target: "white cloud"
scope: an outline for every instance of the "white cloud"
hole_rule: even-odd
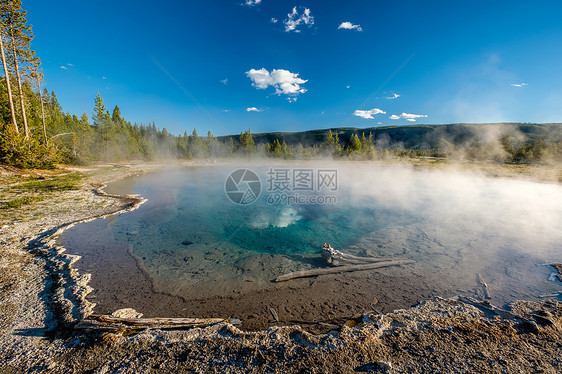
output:
[[[511,84],[511,86],[516,87],[521,87],[529,85],[526,83],[521,83],[519,84]]]
[[[350,85],[346,85],[346,88],[349,89],[350,87]]]
[[[67,66],[74,67],[74,64],[70,63],[67,63]]]
[[[312,26],[314,23],[314,17],[312,16],[309,8],[299,7],[300,8],[294,7],[291,13],[288,14],[288,19],[284,20],[285,28],[285,32],[289,32],[294,31],[292,32],[300,33],[299,26],[304,25]],[[301,10],[303,14],[299,14],[299,10]]]
[[[279,95],[284,94],[292,97],[290,101],[296,101],[296,96],[307,91],[302,85],[308,81],[300,78],[298,73],[293,73],[287,70],[281,69],[274,69],[270,72],[265,67],[258,70],[252,69],[245,74],[252,80],[253,86],[259,89],[265,89],[271,86],[275,88],[275,93]]]
[[[392,100],[397,98],[401,96],[401,95],[394,93],[393,92],[392,96],[389,96],[385,97],[385,99]]]
[[[106,80],[107,78],[104,76],[102,76],[102,80]]]
[[[400,119],[405,119],[410,122],[415,122],[417,118],[426,118],[429,116],[425,115],[415,114],[402,113],[401,115],[393,115],[388,118],[395,120]]]
[[[402,118],[409,119],[423,118],[427,118],[428,117],[427,115],[411,114],[406,113],[402,113],[401,116]]]
[[[377,108],[373,108],[375,109],[367,110],[355,110],[353,114],[355,116],[360,117],[366,119],[374,119],[373,115],[380,114],[385,114],[387,113]]]
[[[228,78],[226,78],[219,81],[221,82],[221,83],[225,85],[229,84],[228,83]]]
[[[68,67],[67,66],[61,65],[60,68],[64,70],[68,70]]]
[[[259,109],[255,107],[249,107],[245,110],[248,112],[261,112],[262,110],[263,109]]]
[[[252,6],[259,5],[261,2],[261,0],[246,0],[244,3],[244,5],[248,6]]]
[[[338,29],[345,29],[352,30],[354,29],[360,32],[362,31],[362,29],[360,25],[355,25],[350,22],[342,22],[338,27]]]
[[[271,18],[271,22],[275,24],[279,22],[278,21],[276,18]]]

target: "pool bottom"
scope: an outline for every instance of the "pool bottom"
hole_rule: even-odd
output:
[[[544,282],[551,270],[547,267],[537,267],[535,259],[522,256],[506,256],[499,251],[494,258],[486,257],[485,264],[477,263],[479,256],[475,251],[466,251],[461,255],[455,251],[442,256],[434,244],[433,255],[425,248],[423,256],[433,256],[431,261],[421,259],[413,266],[398,267],[323,276],[315,278],[301,279],[279,284],[271,282],[258,284],[248,280],[217,295],[206,292],[206,286],[199,283],[183,296],[169,292],[159,284],[143,269],[142,261],[134,255],[129,244],[114,242],[106,220],[98,220],[85,225],[75,226],[72,235],[64,235],[61,242],[73,254],[78,254],[83,257],[74,265],[81,273],[92,273],[90,285],[95,289],[87,298],[96,304],[96,313],[110,313],[118,309],[128,307],[133,308],[149,317],[234,317],[243,320],[241,328],[250,330],[263,329],[272,325],[299,323],[313,332],[320,332],[327,328],[317,323],[340,323],[358,314],[371,310],[386,312],[401,308],[406,308],[433,296],[450,297],[459,294],[470,296],[480,293],[476,275],[480,274],[488,282],[492,297],[491,302],[498,305],[518,299],[532,299],[542,292],[560,291],[558,282]],[[393,241],[404,242],[410,240],[425,243],[416,234],[414,228],[388,234]],[[455,253],[462,257],[458,259],[452,257]],[[366,238],[371,244],[373,238]],[[353,248],[357,254],[360,248]],[[399,255],[397,247],[394,255]]]

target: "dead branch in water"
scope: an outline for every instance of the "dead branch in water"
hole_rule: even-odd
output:
[[[333,274],[373,269],[415,263],[413,260],[394,260],[392,261],[384,261],[360,265],[350,265],[321,269],[316,269],[294,272],[283,275],[276,278],[275,282],[281,282],[299,278],[310,277],[320,275]]]

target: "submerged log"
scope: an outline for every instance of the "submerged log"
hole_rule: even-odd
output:
[[[188,329],[198,327],[205,327],[224,322],[235,324],[240,324],[240,320],[229,318],[139,318],[124,318],[114,317],[110,315],[91,315],[74,325],[76,329],[87,329],[107,331],[137,330],[152,329]]]
[[[379,268],[415,263],[415,260],[408,260],[403,259],[399,260],[383,261],[373,263],[358,265],[354,265],[338,266],[330,268],[306,270],[304,271],[299,271],[290,273],[277,277],[275,281],[280,282],[301,278],[310,277],[319,275],[334,274],[340,273],[374,269]]]

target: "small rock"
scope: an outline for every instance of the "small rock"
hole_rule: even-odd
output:
[[[535,321],[527,320],[518,324],[518,328],[519,327],[525,332],[535,333],[535,334],[539,332],[539,328],[536,322]]]
[[[117,310],[111,314],[112,317],[119,318],[132,318],[130,319],[140,318],[144,315],[143,314],[138,312],[134,309],[130,308],[123,308],[118,310]]]
[[[116,343],[119,339],[120,336],[111,332],[105,332],[100,336],[99,341],[99,343],[103,345],[112,345]]]
[[[390,372],[391,369],[392,371],[392,366],[391,362],[383,361],[378,361],[366,364],[365,364],[355,368],[355,372],[381,372],[385,373]]]
[[[185,240],[180,243],[183,245],[188,246],[193,244],[193,242],[189,240]]]

